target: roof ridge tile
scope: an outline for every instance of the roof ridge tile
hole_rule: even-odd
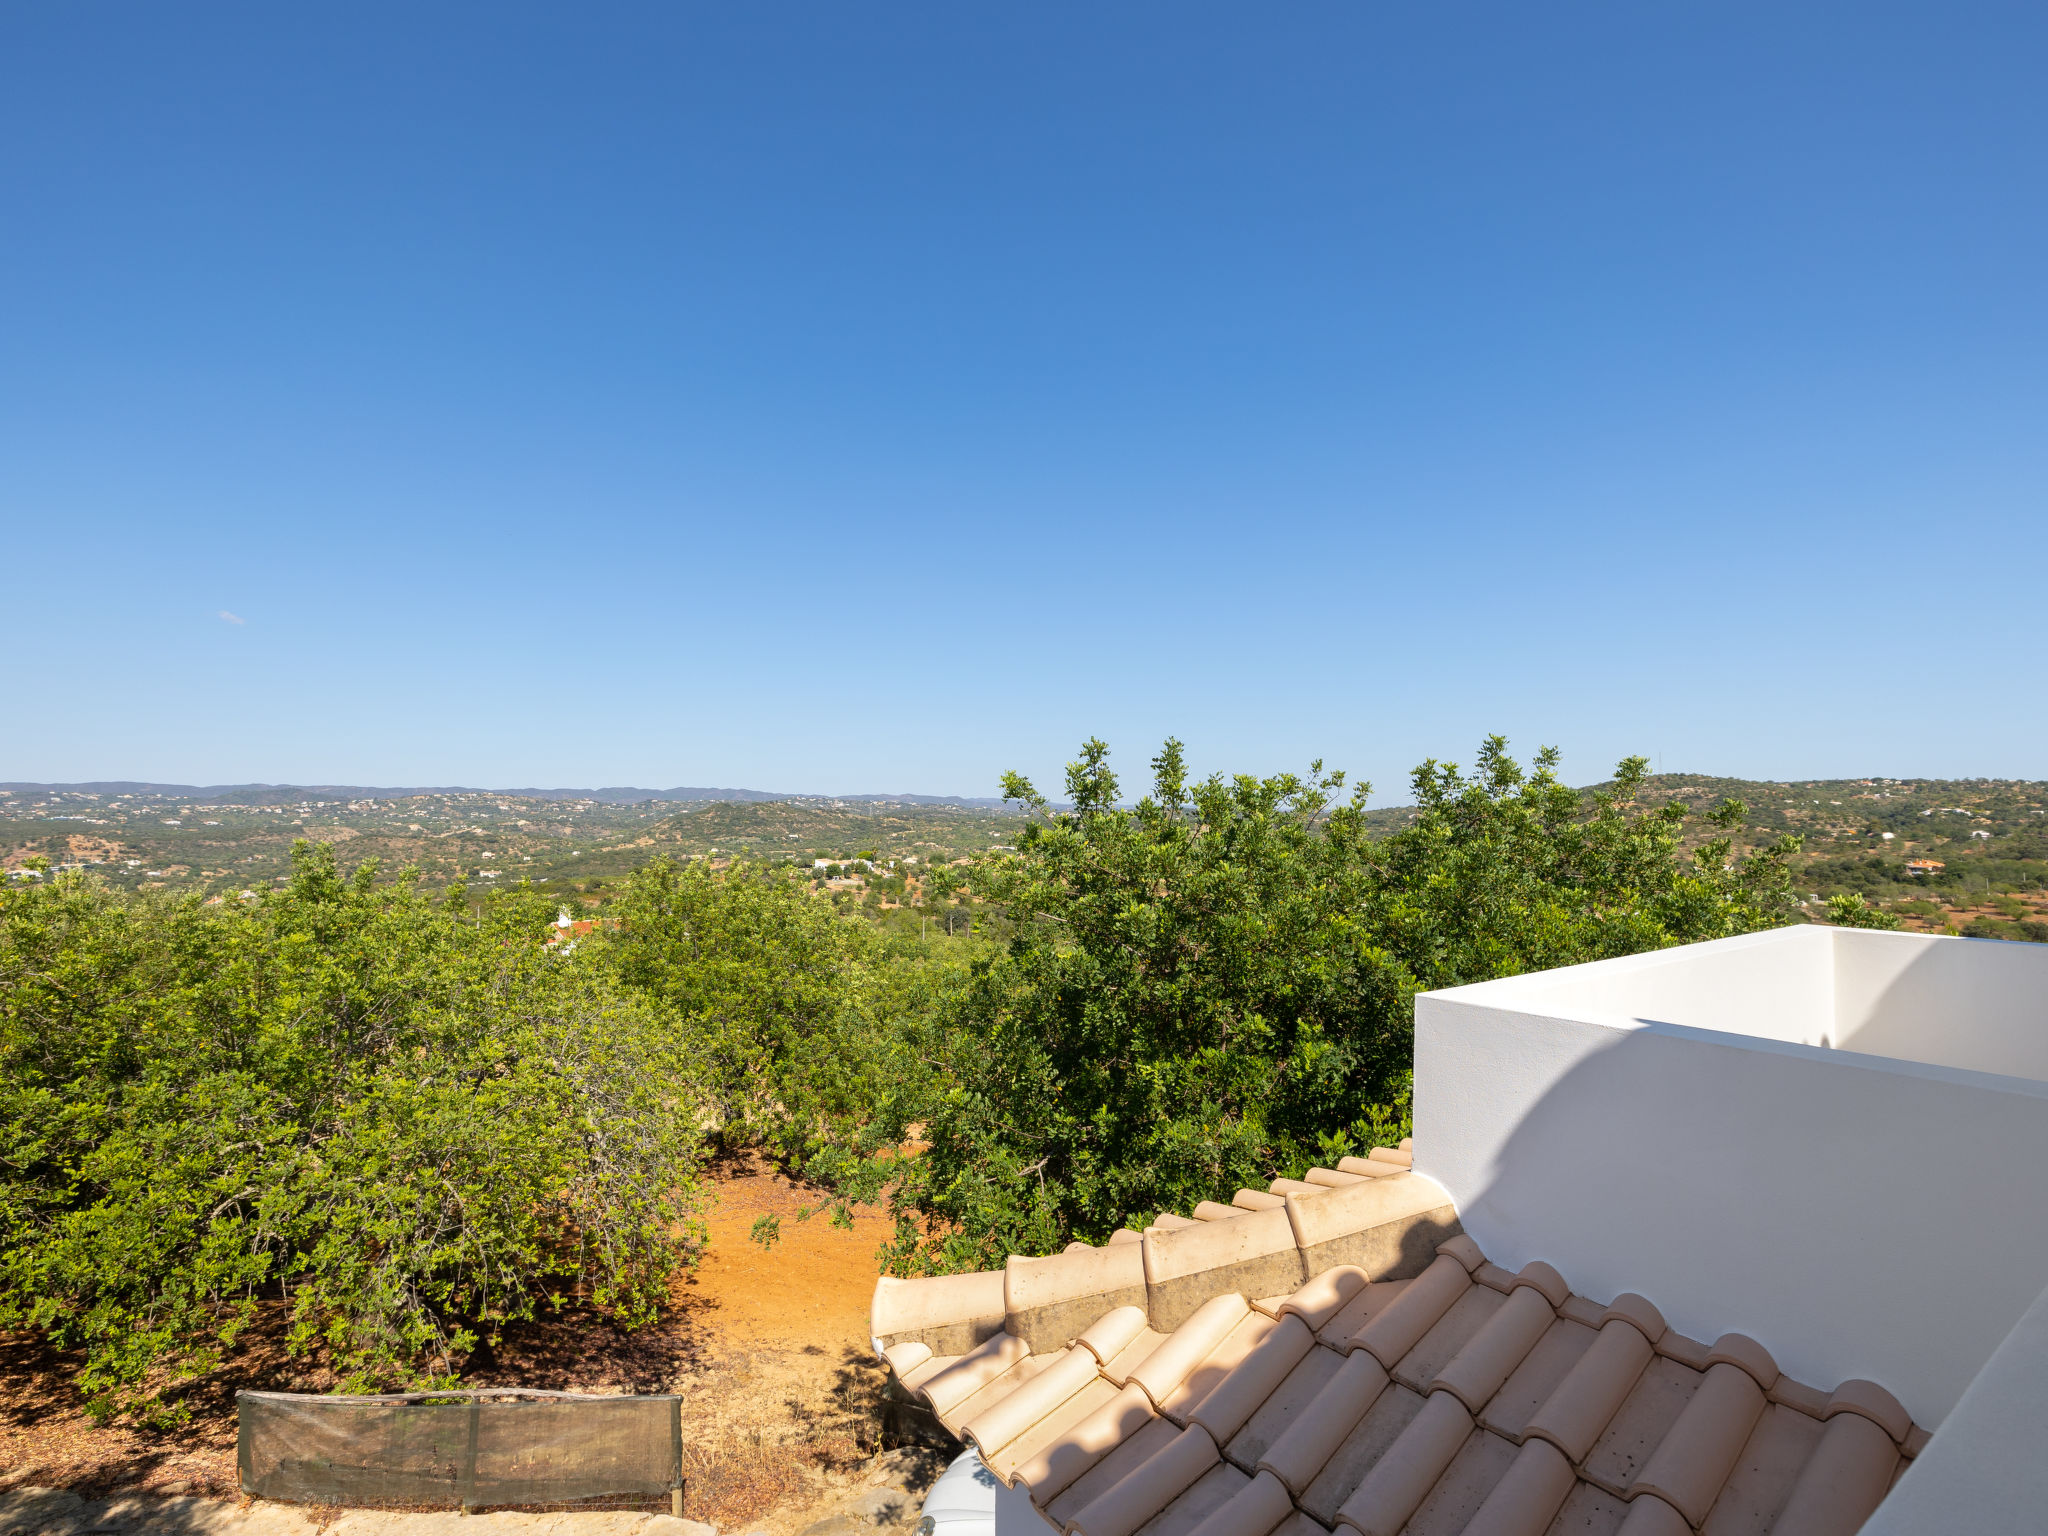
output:
[[[1402,1166],[1372,1159],[1347,1156],[1338,1161],[1338,1171],[1355,1174],[1367,1178],[1384,1178],[1396,1176],[1408,1170]]]

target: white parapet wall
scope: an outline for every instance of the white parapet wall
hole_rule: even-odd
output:
[[[2048,947],[1805,926],[1423,994],[1416,1002],[1416,1167],[1449,1189],[1465,1227],[1493,1261],[1511,1269],[1544,1258],[1597,1300],[1628,1289],[1651,1297],[1676,1329],[1706,1339],[1733,1330],[1758,1338],[1792,1377],[1825,1387],[1859,1376],[1888,1386],[1923,1425],[1938,1425],[2048,1281]]]

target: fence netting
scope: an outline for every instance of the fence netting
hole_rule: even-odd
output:
[[[238,1395],[240,1481],[245,1492],[265,1498],[305,1503],[413,1508],[657,1504],[665,1508],[682,1484],[680,1399],[673,1396],[608,1396],[531,1392],[326,1396],[243,1391]]]

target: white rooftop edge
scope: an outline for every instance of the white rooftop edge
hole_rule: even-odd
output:
[[[1633,1290],[1652,1297],[1675,1329],[1706,1340],[1731,1329],[1756,1337],[1792,1377],[1813,1383],[1867,1377],[1892,1390],[1921,1424],[1940,1425],[2048,1283],[2048,1238],[2040,1182],[2048,1161],[2048,946],[1802,926],[1433,992],[1416,1001],[1416,1167],[1450,1190],[1466,1228],[1494,1262],[1513,1269],[1539,1257],[1556,1265],[1590,1296]]]

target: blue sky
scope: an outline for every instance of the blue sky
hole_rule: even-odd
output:
[[[1013,766],[1048,781],[1091,733],[1131,772],[1172,732],[1199,768],[1269,772],[1325,757],[1396,798],[1422,756],[1465,759],[1485,732],[1559,746],[1579,782],[1638,750],[1675,769],[1774,777],[1877,773],[2048,777],[2039,613],[2048,513],[2048,16],[2038,5],[1097,6],[11,6],[0,21],[0,512],[12,637],[0,778],[763,787],[985,794]]]

